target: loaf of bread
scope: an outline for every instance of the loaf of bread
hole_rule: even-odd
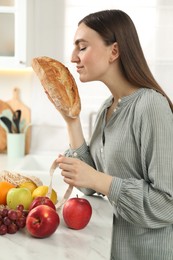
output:
[[[43,56],[44,57],[37,57],[32,60],[32,67],[39,79],[48,97],[58,110],[60,110],[67,116],[74,118],[78,116],[80,112],[81,108],[81,104],[77,86],[75,81],[72,75],[68,69],[67,67],[66,67],[60,62],[52,58]]]

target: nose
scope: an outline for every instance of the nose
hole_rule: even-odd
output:
[[[80,60],[78,55],[76,51],[74,50],[71,55],[71,61],[72,63],[76,63],[80,61],[78,60]]]

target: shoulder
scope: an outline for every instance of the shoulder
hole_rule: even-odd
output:
[[[137,106],[137,110],[140,111],[145,114],[150,114],[155,113],[153,114],[164,113],[168,113],[172,115],[172,112],[170,108],[169,104],[167,100],[163,95],[156,91],[152,89],[149,89],[145,88],[138,99]]]
[[[140,97],[139,101],[140,101],[139,103],[140,105],[145,107],[152,106],[153,104],[153,103],[157,105],[159,103],[161,103],[167,101],[165,97],[163,95],[156,91],[152,89],[149,89],[145,88]]]
[[[143,126],[148,127],[155,127],[160,128],[164,125],[171,128],[173,127],[173,114],[168,102],[168,100],[163,95],[156,91],[151,89],[150,89],[145,88],[141,93],[138,97],[138,98],[135,105],[134,112],[134,123],[139,127]]]

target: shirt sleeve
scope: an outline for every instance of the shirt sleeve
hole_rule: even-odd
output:
[[[136,140],[140,148],[141,161],[143,172],[143,179],[137,179],[133,178],[123,179],[114,177],[109,190],[108,198],[110,201],[116,212],[129,222],[143,227],[152,228],[160,228],[168,225],[173,224],[173,115],[168,103],[162,95],[152,95],[149,99],[145,100],[145,104],[140,107],[137,111],[137,116],[135,115],[137,119],[134,126],[134,133]]]
[[[95,168],[95,165],[90,153],[89,148],[90,147],[86,144],[85,140],[84,142],[81,147],[80,147],[77,149],[71,149],[71,148],[67,150],[66,149],[65,156],[70,157],[77,158],[85,162],[91,166]],[[95,191],[91,189],[83,188],[77,188],[81,191],[86,195],[91,195],[95,193]]]

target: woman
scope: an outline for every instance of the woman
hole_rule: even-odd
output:
[[[131,260],[173,260],[173,254],[173,161],[173,105],[151,74],[143,54],[135,27],[129,16],[120,10],[108,10],[90,14],[80,21],[74,38],[74,49],[72,55],[72,62],[76,64],[81,82],[102,81],[109,90],[112,95],[105,101],[98,114],[94,131],[89,146],[85,142],[79,117],[74,120],[63,116],[66,122],[69,135],[70,147],[65,156],[60,156],[58,160],[65,182],[79,188],[87,195],[91,195],[95,192],[107,196],[114,210],[113,223],[111,255],[110,259]]]

